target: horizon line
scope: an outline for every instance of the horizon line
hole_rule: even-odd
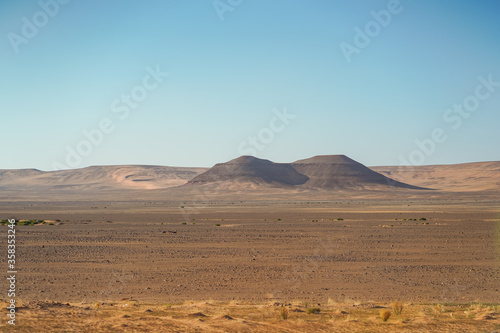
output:
[[[290,162],[275,162],[271,160],[250,155],[242,155],[224,162],[219,162],[211,166],[206,167],[202,166],[188,166],[170,165],[148,164],[131,164],[127,163],[121,164],[99,164],[65,169],[51,170],[44,170],[36,168],[0,168],[0,171],[29,170],[43,172],[50,172],[69,171],[95,167],[158,167],[181,168],[186,168],[209,169],[218,164],[222,163],[226,163],[242,157],[253,157],[259,160],[265,160],[280,164],[290,164],[303,159]],[[354,159],[353,160],[370,168],[377,167],[414,167],[437,166],[447,166],[468,164],[485,163],[500,162],[497,160],[476,161],[470,162],[448,163],[426,164],[409,165],[405,164],[393,165],[366,165]],[[344,156],[352,159],[348,155],[342,154],[332,154],[330,155],[317,155],[310,157],[304,159],[307,159],[316,157],[331,156]]]

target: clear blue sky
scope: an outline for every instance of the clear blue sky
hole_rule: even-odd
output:
[[[144,164],[186,166],[209,166],[247,153],[278,162],[288,162],[320,154],[345,154],[366,165],[433,164],[500,160],[500,83],[500,7],[500,1],[403,0],[397,5],[394,1],[300,0],[221,0],[214,5],[213,0],[101,1],[70,1],[63,5],[55,0],[41,0],[45,10],[35,1],[4,0],[0,4],[0,101],[2,136],[0,147],[0,168],[36,168],[44,170],[114,164]],[[156,81],[147,73],[158,68],[169,75]],[[283,121],[275,116],[284,110],[295,117]],[[103,120],[107,132],[100,136],[94,131]],[[465,103],[470,111],[452,110],[453,105]],[[122,99],[133,92],[137,95],[128,105]],[[85,130],[94,133],[94,144],[83,134]],[[495,82],[484,85],[478,77]],[[440,128],[434,139],[431,132]],[[371,11],[379,13],[378,22]]]

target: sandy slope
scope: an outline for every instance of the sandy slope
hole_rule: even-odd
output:
[[[500,162],[479,162],[475,163],[470,163],[450,165],[410,166],[387,166],[371,167],[371,169],[399,181],[409,183],[418,186],[435,188],[440,190],[451,191],[475,191],[500,190]]]
[[[33,169],[15,170],[0,170],[0,187],[40,187],[51,188],[72,187],[76,189],[81,189],[95,187],[155,189],[156,188],[166,188],[184,184],[191,179],[200,173],[206,170],[205,168],[192,168],[178,167],[156,166],[125,165],[121,166],[94,166],[78,169],[49,172],[45,172]]]

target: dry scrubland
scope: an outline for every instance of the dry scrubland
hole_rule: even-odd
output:
[[[171,332],[300,332],[407,331],[490,332],[500,329],[498,244],[499,238],[499,200],[478,197],[466,199],[416,199],[312,201],[308,202],[203,202],[74,202],[0,203],[0,209],[11,213],[6,217],[47,222],[17,226],[19,300],[23,306],[19,308],[15,330],[1,322],[2,331],[39,332],[125,332],[130,331]],[[390,305],[397,299],[403,304],[403,312],[397,316]],[[380,312],[386,309],[392,312],[386,323],[382,320]]]
[[[492,332],[500,328],[500,322],[497,318],[500,311],[500,306],[491,304],[424,304],[402,303],[404,310],[397,316],[392,305],[383,303],[361,302],[337,303],[331,300],[326,304],[314,306],[300,301],[293,301],[284,303],[272,302],[257,304],[235,301],[223,303],[211,300],[196,302],[192,301],[170,304],[146,304],[133,299],[126,299],[115,302],[105,302],[90,304],[82,304],[43,302],[30,302],[22,306],[18,311],[23,320],[15,329],[8,330],[4,325],[2,331],[23,332],[256,332],[454,332]],[[387,311],[391,313],[387,321],[383,321],[381,313]]]

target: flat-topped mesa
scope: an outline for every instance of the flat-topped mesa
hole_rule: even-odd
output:
[[[293,162],[292,164],[359,164],[359,163],[352,159],[344,155],[320,155],[305,159],[304,159]]]
[[[392,186],[400,188],[405,188],[418,189],[418,187],[395,181],[381,174],[374,171],[344,155],[323,155],[297,161],[291,164],[297,171],[309,177],[309,181],[304,185],[310,187],[327,189],[342,188],[363,188],[378,185]]]
[[[251,156],[242,156],[225,163],[219,163],[207,171],[197,176],[188,182],[188,184],[194,184],[218,182],[235,182],[270,183],[274,183],[286,185],[297,185],[304,184],[309,178],[297,172],[290,164],[279,163],[275,163],[268,160],[261,159]]]

